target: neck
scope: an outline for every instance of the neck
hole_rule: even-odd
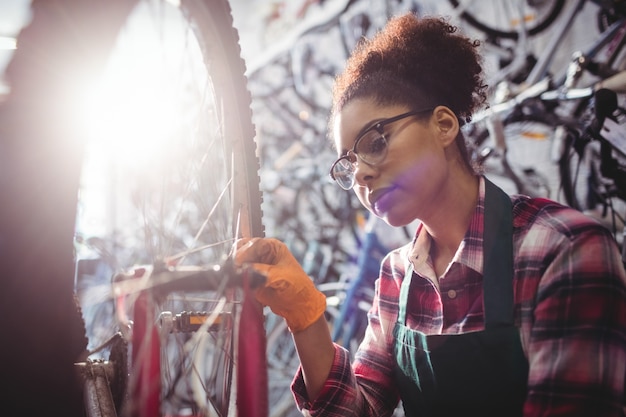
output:
[[[451,259],[464,237],[474,213],[478,201],[479,183],[479,177],[472,175],[464,175],[455,179],[442,189],[441,201],[438,205],[441,209],[423,223],[433,240],[432,255],[446,259]]]

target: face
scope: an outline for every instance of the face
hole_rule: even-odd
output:
[[[385,125],[383,129],[387,142],[386,154],[383,160],[374,164],[365,163],[360,157],[356,158],[355,184],[353,189],[361,202],[367,209],[393,226],[404,226],[417,219],[424,220],[437,208],[437,196],[448,174],[445,149],[449,142],[441,139],[439,126],[432,112],[427,112],[422,115],[404,118]],[[413,109],[400,105],[384,106],[376,105],[373,101],[360,99],[348,103],[336,117],[334,135],[339,158],[353,148],[356,140],[366,129],[385,119],[396,117]]]

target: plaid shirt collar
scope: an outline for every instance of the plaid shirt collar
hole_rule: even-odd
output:
[[[480,177],[479,186],[479,199],[467,231],[452,260],[451,263],[460,263],[481,274],[483,270],[483,242],[482,233],[484,225],[484,209],[485,187],[484,177]],[[438,277],[435,275],[429,254],[432,241],[432,237],[428,233],[421,222],[417,228],[415,236],[408,252],[408,262],[412,263],[414,271],[420,275],[425,277],[432,281],[435,286],[439,287]]]

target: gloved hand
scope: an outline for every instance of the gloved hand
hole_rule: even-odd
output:
[[[258,301],[267,306],[276,314],[284,317],[291,332],[297,332],[303,330],[316,321],[324,312],[326,308],[326,298],[323,293],[316,289],[312,280],[304,271],[285,244],[274,238],[248,238],[238,240],[235,245],[235,261],[237,265],[248,264],[267,277],[265,286],[257,289],[255,294]]]

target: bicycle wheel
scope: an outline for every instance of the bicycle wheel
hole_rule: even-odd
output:
[[[73,270],[72,234],[105,242],[117,269],[125,269],[137,264],[206,266],[224,263],[237,236],[263,236],[260,190],[249,94],[246,88],[245,69],[227,1],[185,0],[178,2],[154,0],[108,2],[104,4],[66,0],[35,3],[29,38],[25,36],[13,67],[10,105],[2,114],[5,128],[22,122],[13,142],[3,144],[19,181],[4,190],[19,197],[4,208],[2,231],[22,252],[15,260],[40,256],[32,242],[46,244],[36,274],[31,268],[26,276],[37,289],[38,275],[49,279],[52,271],[61,278],[41,286],[41,298],[62,302],[72,299]],[[160,302],[155,312],[213,312],[220,307],[221,326],[212,326],[198,338],[194,332],[163,335],[162,413],[229,413],[235,402],[232,387],[240,291],[214,292],[179,293]],[[99,282],[90,294],[100,293],[90,299],[113,300],[110,282]],[[59,362],[72,364],[82,352],[68,349],[57,357]],[[52,330],[75,321],[53,316]],[[135,360],[130,369],[129,390],[133,389],[135,367],[142,365]],[[13,230],[28,222],[44,236],[41,240],[31,229]],[[94,323],[88,307],[84,317],[88,327],[104,323]],[[131,346],[135,359],[142,358],[140,345]],[[61,308],[44,301],[47,311],[59,312]],[[38,345],[50,347],[48,331]],[[65,331],[58,333],[63,343],[68,343]],[[21,389],[30,393],[27,380]],[[60,298],[58,287],[67,292]],[[36,178],[28,172],[41,173]]]
[[[522,22],[529,36],[533,36],[547,29],[559,15],[565,4],[565,0],[548,1],[536,0],[520,0],[470,1],[448,0],[454,9],[461,11],[460,17],[470,25],[486,34],[490,38],[518,39]]]
[[[261,200],[250,103],[237,37],[227,1],[188,0],[176,7],[172,2],[150,0],[140,2],[129,16],[112,52],[96,102],[92,134],[88,143],[81,193],[78,228],[82,234],[114,242],[117,267],[124,269],[137,264],[206,266],[223,264],[236,237],[263,236],[260,205]],[[214,317],[220,324],[173,331],[166,326],[160,329],[161,365],[160,411],[167,415],[227,415],[235,408],[236,398],[232,395],[239,315],[240,293],[231,290],[224,292],[177,292],[164,299],[155,299],[154,316],[165,319],[190,312],[193,317]],[[150,349],[151,333],[137,336],[139,327],[135,319],[132,350],[134,362],[130,368],[129,391],[133,393],[134,373],[145,367],[143,349]],[[131,414],[144,405],[128,402],[125,411]]]

